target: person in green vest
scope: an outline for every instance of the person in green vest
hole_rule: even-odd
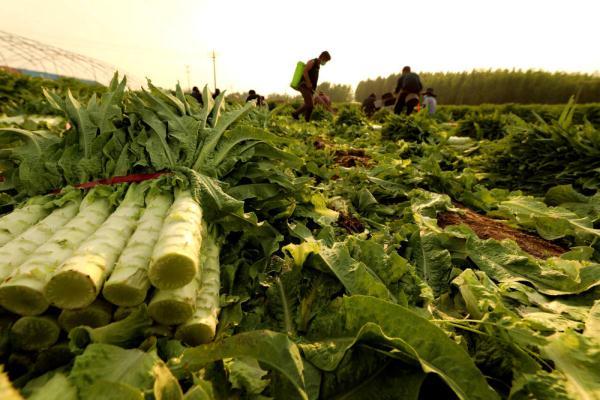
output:
[[[292,117],[295,119],[299,119],[300,114],[303,114],[306,121],[309,122],[314,107],[313,100],[313,95],[317,87],[320,68],[332,59],[328,51],[323,51],[318,57],[307,62],[303,72],[303,78],[297,90],[301,93],[304,101],[302,106],[292,113]]]

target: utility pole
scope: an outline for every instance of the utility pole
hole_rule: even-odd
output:
[[[213,70],[213,78],[214,88],[216,91],[217,86],[216,71],[216,54],[214,50],[214,48],[212,52]]]
[[[187,65],[185,66],[186,70],[187,80],[188,92],[191,91],[190,76],[190,65]]]

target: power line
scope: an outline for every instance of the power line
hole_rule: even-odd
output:
[[[213,49],[212,53],[213,69],[213,74],[214,88],[216,91],[217,86],[216,71],[216,55],[214,49]]]

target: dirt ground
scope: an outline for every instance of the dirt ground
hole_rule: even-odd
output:
[[[343,212],[339,212],[339,217],[337,222],[339,226],[343,227],[349,233],[359,233],[364,232],[365,228],[362,222],[357,218],[349,214]]]
[[[464,215],[452,212],[445,212],[438,215],[438,225],[443,228],[450,225],[466,224],[482,239],[492,238],[497,240],[508,239],[514,240],[522,249],[535,257],[542,259],[555,256],[559,256],[568,250],[550,241],[548,241],[536,235],[512,228],[500,221],[478,214],[471,210],[460,205],[454,204],[464,212]]]
[[[345,150],[339,149],[335,151],[335,156],[334,160],[336,164],[346,167],[365,166],[371,165],[371,158],[366,154],[364,149],[349,149]],[[334,147],[335,145],[329,142],[325,139],[318,137],[314,140],[313,144],[316,149],[322,149],[326,147]]]

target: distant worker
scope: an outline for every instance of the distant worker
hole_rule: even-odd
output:
[[[434,115],[436,110],[437,104],[436,96],[433,92],[433,88],[427,88],[423,98],[423,107],[425,107],[430,115]]]
[[[261,107],[264,106],[268,108],[268,105],[264,96],[259,96],[257,100],[257,105]]]
[[[323,106],[326,110],[332,113],[334,112],[334,110],[331,105],[331,101],[329,97],[324,92],[320,91],[319,92],[318,94],[314,96],[314,100],[313,101],[315,105],[319,104]]]
[[[264,96],[257,94],[255,90],[250,90],[246,99],[246,102],[252,101],[256,101],[257,106],[261,106],[264,105],[265,99],[264,101]]]
[[[394,106],[396,101],[396,97],[390,92],[389,92],[382,94],[382,99],[383,106]]]
[[[371,93],[362,103],[361,107],[366,116],[370,118],[375,112],[377,108],[375,103],[377,98],[375,94],[376,93]]]
[[[406,114],[410,115],[419,102],[419,96],[423,88],[419,76],[415,73],[411,72],[411,68],[409,66],[405,66],[402,71],[402,74],[399,79],[394,93],[398,96],[394,109],[394,114],[401,114],[403,110],[404,106],[406,106]]]
[[[319,75],[320,67],[324,65],[332,59],[328,51],[323,51],[318,57],[307,62],[306,66],[304,67],[302,80],[297,90],[301,93],[304,101],[303,105],[292,113],[293,119],[298,119],[300,114],[304,113],[304,117],[307,122],[309,121],[314,107],[313,102],[313,94],[317,87]]]
[[[195,98],[202,107],[204,105],[202,95],[199,90],[198,87],[194,86],[192,90],[191,96]]]
[[[260,96],[257,94],[255,90],[250,90],[246,99],[246,102],[259,99]]]
[[[221,92],[219,88],[216,88],[214,94],[213,92],[212,96],[214,100],[217,96],[219,96]]]

